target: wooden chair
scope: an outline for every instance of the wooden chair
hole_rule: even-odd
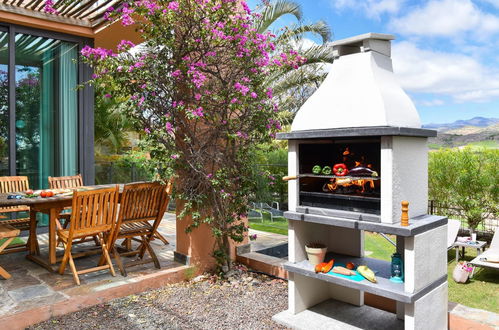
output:
[[[78,188],[83,186],[83,182],[81,174],[77,174],[79,175],[73,176],[54,177],[48,176],[49,189],[63,189]],[[71,213],[64,212],[59,214],[59,219],[65,219],[64,228],[68,228],[67,227]],[[72,209],[69,206],[67,209],[68,210]]]
[[[158,182],[152,183],[141,183],[125,184],[121,198],[120,209],[116,226],[110,246],[122,275],[127,277],[126,267],[152,262],[159,269],[160,265],[157,257],[150,245],[150,243],[161,221],[169,201],[169,197],[171,190],[171,182],[166,187]],[[135,250],[124,252],[120,254],[114,243],[117,239],[134,240],[140,242],[139,247]],[[138,254],[139,260],[123,263],[120,256],[132,256]],[[144,259],[145,250],[147,250],[151,258]]]
[[[48,176],[49,189],[75,189],[83,186],[83,182],[81,174],[77,174],[79,175],[71,176],[54,177]],[[62,226],[65,229],[67,229],[70,219],[72,213],[67,211],[72,209],[68,207],[63,210],[59,215],[59,220],[64,219]],[[74,243],[84,243],[90,241],[94,241],[96,245],[99,245],[99,238],[95,236],[89,239],[85,237],[81,238],[80,241]],[[59,245],[61,241],[57,241],[57,245]]]
[[[59,189],[76,188],[81,187],[83,186],[83,182],[81,174],[77,174],[79,175],[71,176],[53,177],[49,176],[48,179],[50,189]]]
[[[112,232],[116,221],[116,217],[119,193],[118,186],[113,188],[99,189],[87,191],[75,191],[73,197],[72,210],[69,229],[59,229],[57,233],[65,248],[65,252],[59,270],[59,274],[63,275],[68,261],[75,281],[78,285],[80,284],[79,275],[101,270],[109,269],[112,275],[115,276],[114,269],[108,251],[107,243],[110,242]],[[88,236],[98,236],[99,238],[105,265],[99,265],[95,267],[79,271],[76,269],[71,252],[73,240]]]
[[[20,231],[21,230],[17,229],[10,225],[6,224],[1,224],[0,222],[0,239],[7,239],[1,244],[0,245],[0,253],[11,243],[13,239],[19,235]],[[0,276],[4,278],[4,279],[8,279],[12,277],[11,276],[5,269],[0,266]]]
[[[29,182],[27,176],[5,176],[0,178],[0,193],[5,193],[22,192],[29,189]],[[29,231],[30,227],[30,220],[29,216],[27,217],[12,219],[5,219],[5,216],[0,216],[0,224],[9,225],[21,231]],[[11,206],[9,207],[0,207],[0,215],[2,214],[21,212],[28,212],[29,214],[30,208],[27,206]],[[29,239],[26,244],[17,244],[12,246],[8,246],[2,253],[11,253],[23,251],[27,251]]]

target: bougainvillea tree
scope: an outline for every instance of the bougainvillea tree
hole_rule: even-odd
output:
[[[260,34],[252,27],[255,16],[244,2],[233,0],[189,0],[167,1],[140,0],[127,2],[121,8],[109,8],[105,16],[109,21],[119,20],[122,25],[136,24],[146,42],[139,47],[126,40],[121,40],[116,52],[100,48],[85,47],[82,51],[83,58],[94,67],[94,80],[89,82],[108,89],[110,98],[126,98],[124,109],[144,132],[145,138],[143,145],[149,152],[158,169],[167,169],[176,176],[175,187],[178,199],[186,200],[183,216],[188,213],[194,218],[190,230],[204,222],[211,226],[216,243],[214,255],[222,269],[229,267],[229,240],[241,241],[247,228],[238,220],[246,215],[248,198],[253,186],[250,162],[254,146],[271,140],[281,127],[277,117],[278,107],[273,101],[272,90],[264,86],[265,78],[283,66],[298,67],[306,61],[292,49],[270,56],[274,49],[273,35],[269,33]]]

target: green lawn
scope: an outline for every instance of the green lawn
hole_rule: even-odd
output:
[[[499,313],[499,272],[488,268],[476,268],[474,278],[469,280],[466,284],[457,284],[452,278],[452,273],[456,264],[455,261],[455,250],[451,250],[448,255],[448,272],[449,294],[449,301],[458,303],[467,306]],[[380,234],[366,232],[365,239],[365,253],[370,257],[385,260],[390,260],[395,248],[384,238]],[[287,235],[287,221],[281,217],[278,221],[270,222],[270,217],[264,215],[264,221],[256,220],[250,222],[250,227],[257,230]],[[465,260],[470,261],[476,256],[476,249],[467,249],[466,252]],[[388,235],[394,242],[396,237]]]
[[[288,223],[286,219],[282,217],[274,217],[273,221],[271,221],[270,213],[263,211],[263,223],[261,219],[251,219],[249,224],[250,228],[261,231],[269,232],[284,235],[288,235]]]
[[[486,140],[484,141],[472,142],[467,145],[476,148],[496,149],[498,149],[499,147],[499,142],[495,140]]]

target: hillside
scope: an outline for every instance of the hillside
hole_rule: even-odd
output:
[[[434,129],[438,130],[440,132],[445,132],[469,127],[480,128],[484,128],[492,126],[499,124],[499,118],[474,117],[474,118],[467,120],[458,120],[452,123],[435,124],[434,123],[423,125],[423,128]],[[450,133],[453,134],[455,133]]]
[[[499,122],[486,127],[480,127],[467,125],[459,128],[438,130],[438,134],[436,138],[429,138],[429,144],[430,148],[435,149],[442,147],[456,147],[468,145],[490,148],[499,148]]]

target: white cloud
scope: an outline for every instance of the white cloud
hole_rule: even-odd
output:
[[[404,0],[333,0],[332,3],[333,7],[339,10],[349,9],[360,10],[368,17],[378,19],[383,13],[393,14],[398,12],[403,4]]]
[[[433,106],[440,106],[445,104],[445,102],[443,100],[439,99],[435,99],[431,100],[426,100],[418,102],[419,103],[424,106],[432,107]]]
[[[499,33],[499,17],[482,11],[470,0],[430,0],[424,5],[416,8],[404,16],[392,19],[389,25],[392,29],[398,33],[417,36],[462,36],[463,33],[470,33],[481,38],[488,35]]]
[[[423,49],[418,48],[414,43],[406,41],[394,44],[392,57],[394,70],[403,88],[410,92],[427,93],[434,95],[451,96],[455,102],[482,102],[499,98],[499,69],[485,66],[472,57],[467,55]]]

